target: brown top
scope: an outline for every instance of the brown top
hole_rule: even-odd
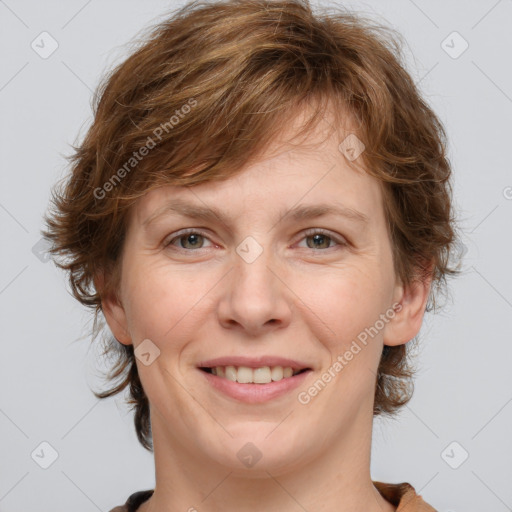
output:
[[[396,512],[438,512],[433,507],[426,503],[410,484],[405,482],[396,484],[392,484],[375,481],[372,482],[383,497],[393,505],[397,507]],[[125,504],[114,508],[109,512],[135,512],[142,503],[150,498],[154,490],[146,490],[134,493],[128,499]]]
[[[405,482],[396,484],[392,484],[375,481],[372,482],[383,497],[393,505],[398,507],[397,508],[396,512],[438,512],[432,506],[426,503],[410,484]]]

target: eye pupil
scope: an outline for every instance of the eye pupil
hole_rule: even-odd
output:
[[[185,240],[185,245],[190,242],[191,238],[193,240],[192,243],[192,247],[196,247],[198,244],[198,238],[202,237],[200,236],[202,235],[194,234],[189,234],[181,238]]]
[[[329,249],[333,238],[327,234],[321,232],[318,232],[308,235],[303,238],[307,241],[307,246],[311,249]],[[175,238],[174,241],[178,241],[182,249],[196,249],[202,247],[202,239],[206,238],[202,234],[194,232],[189,232]],[[166,245],[174,245],[172,240]]]
[[[313,247],[318,247],[322,246],[322,240],[325,242],[327,239],[327,246],[328,248],[329,244],[330,237],[327,236],[322,234],[316,234],[309,238],[313,238],[314,242],[313,243]],[[319,245],[317,242],[319,242],[320,241]]]

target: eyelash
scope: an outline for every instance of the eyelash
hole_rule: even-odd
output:
[[[318,234],[325,236],[342,247],[348,246],[348,243],[333,235],[328,231],[318,228],[312,228],[305,231],[302,238],[299,241],[313,235]],[[208,235],[201,230],[190,228],[179,233],[168,241],[164,242],[164,249],[172,246],[174,241],[179,240],[190,234],[196,234],[208,239],[209,241]],[[186,252],[192,252],[207,248],[191,249],[187,249],[180,247],[174,247],[175,250]],[[336,247],[329,247],[325,249],[315,249],[305,248],[317,252],[327,251]]]

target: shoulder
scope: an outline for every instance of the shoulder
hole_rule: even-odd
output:
[[[125,504],[115,507],[108,512],[136,512],[139,506],[145,501],[153,494],[154,490],[145,490],[136,492],[129,496]]]
[[[382,496],[388,501],[395,506],[397,506],[396,512],[438,512],[433,507],[424,501],[421,495],[417,494],[413,486],[406,482],[399,483],[395,484],[373,481],[374,485]]]
[[[393,505],[397,507],[396,512],[438,512],[432,506],[425,502],[421,496],[417,494],[413,486],[406,482],[393,484],[376,481],[372,482],[382,496]],[[137,508],[153,494],[153,490],[138,491],[130,496],[124,505],[118,506],[108,512],[136,512]]]

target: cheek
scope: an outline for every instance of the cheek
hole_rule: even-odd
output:
[[[201,272],[188,272],[182,268],[171,268],[169,264],[157,263],[158,264],[133,265],[127,266],[126,278],[124,291],[128,300],[125,306],[129,328],[137,343],[137,339],[149,338],[158,345],[162,345],[171,337],[175,337],[178,332],[182,335],[186,326],[191,324],[198,325],[194,320],[194,313],[201,308],[199,301],[205,298],[213,285]]]
[[[309,318],[309,328],[315,331],[315,337],[323,342],[334,356],[344,352],[357,337],[360,333],[374,324],[386,307],[387,286],[377,268],[345,267],[321,275],[309,276],[306,280],[303,276],[297,280],[296,289],[301,291],[297,294],[302,300],[305,305],[301,307],[302,314]]]

